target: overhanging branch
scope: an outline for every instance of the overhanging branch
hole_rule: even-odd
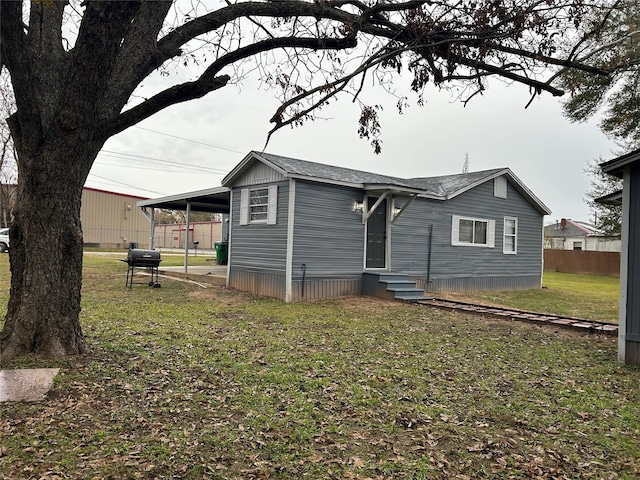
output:
[[[529,58],[544,64],[555,65],[581,70],[590,73],[600,75],[606,75],[610,73],[600,68],[594,67],[587,64],[565,59],[559,59],[527,51],[522,49],[518,49],[498,44],[491,42],[487,42],[487,46],[495,50],[515,55],[520,57]]]
[[[174,86],[159,93],[141,104],[122,113],[116,118],[105,125],[106,134],[110,136],[120,132],[171,105],[203,97],[206,94],[219,89],[227,85],[230,79],[229,75],[217,75],[223,68],[236,62],[264,52],[280,48],[299,48],[313,50],[343,49],[356,46],[356,40],[352,38],[306,38],[286,37],[266,40],[241,48],[229,53],[212,63],[205,71],[198,80]]]
[[[161,92],[140,104],[122,113],[112,120],[97,128],[96,131],[107,138],[121,132],[147,118],[169,106],[202,97],[208,93],[224,87],[231,78],[227,75],[223,75],[218,77],[208,78],[203,75],[196,81],[182,84],[174,86]]]
[[[564,95],[564,91],[549,85],[548,82],[544,82],[513,73],[512,71],[506,70],[500,67],[471,59],[465,58],[456,58],[459,64],[472,68],[485,71],[528,86],[533,88],[538,92],[545,91],[555,96],[560,96]]]

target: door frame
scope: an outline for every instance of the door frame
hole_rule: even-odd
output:
[[[392,196],[386,192],[378,196],[371,196],[365,193],[363,204],[364,206],[363,218],[366,216],[364,232],[363,265],[363,270],[368,271],[383,271],[390,270],[391,236],[391,222],[390,213],[393,206]],[[370,200],[373,200],[372,207],[380,197],[384,197],[386,207],[384,212],[385,224],[384,267],[367,267],[368,224],[368,221],[372,212],[369,211],[369,206]]]

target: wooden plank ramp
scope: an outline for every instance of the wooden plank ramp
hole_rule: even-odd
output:
[[[435,298],[431,299],[419,300],[417,303],[438,308],[453,310],[485,315],[490,315],[517,320],[541,323],[568,328],[590,333],[600,333],[610,335],[617,335],[618,331],[618,325],[613,323],[601,321],[555,315],[543,313],[526,311],[508,308],[489,306],[463,302]]]

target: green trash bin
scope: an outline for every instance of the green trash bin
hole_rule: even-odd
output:
[[[220,265],[226,265],[228,261],[228,241],[222,241],[220,242],[214,242],[215,249],[216,255],[216,263]]]

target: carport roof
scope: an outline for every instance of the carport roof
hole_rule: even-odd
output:
[[[152,199],[137,201],[137,207],[148,207],[175,210],[186,210],[189,202],[191,211],[197,211],[213,213],[229,213],[230,209],[230,189],[226,187],[218,187],[214,188],[184,193]]]

